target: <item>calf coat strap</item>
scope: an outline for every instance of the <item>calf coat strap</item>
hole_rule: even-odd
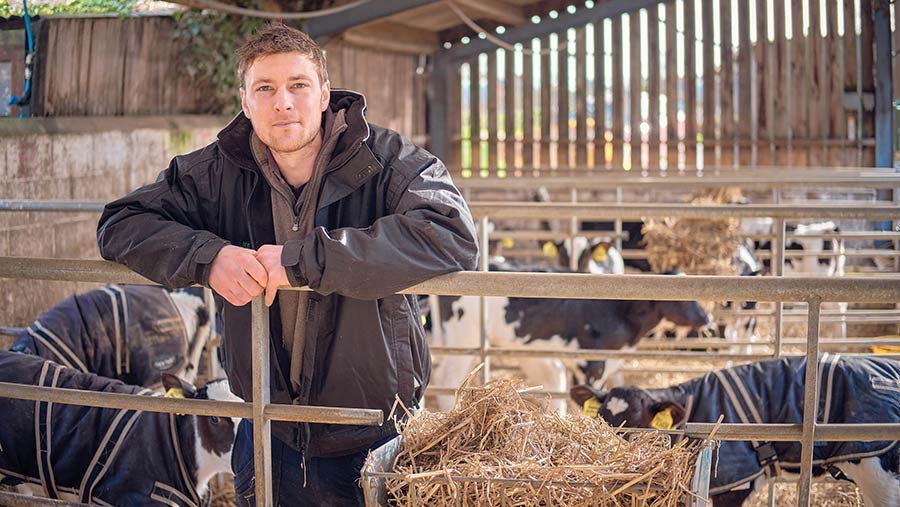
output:
[[[125,292],[120,286],[112,285],[101,289],[109,295],[113,312],[113,320],[115,332],[114,349],[115,366],[116,374],[119,376],[130,371],[130,355],[127,343],[127,328],[128,318]]]
[[[191,496],[190,500],[196,505],[200,505],[200,500],[197,494],[195,483],[190,474],[184,459],[183,452],[180,445],[177,429],[176,418],[176,414],[169,414],[169,425],[172,445],[175,453],[182,479],[187,490]]]
[[[37,401],[35,405],[35,431],[38,472],[45,496],[54,499],[59,499],[56,487],[51,458],[52,442],[52,403]],[[45,387],[56,387],[59,377],[61,367],[48,361],[43,364],[39,380],[39,385]]]
[[[87,366],[84,363],[60,337],[48,329],[39,321],[35,321],[27,330],[28,334],[40,342],[58,358],[63,365],[80,371],[85,373],[89,373]]]
[[[152,492],[150,496],[151,499],[170,507],[198,507],[198,504],[187,497],[179,490],[162,482],[156,481]]]

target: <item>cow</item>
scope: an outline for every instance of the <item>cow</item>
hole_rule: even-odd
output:
[[[698,302],[556,299],[504,297],[488,297],[486,301],[489,340],[492,347],[531,347],[570,349],[616,349],[635,346],[639,340],[665,318],[683,326],[702,327],[711,325],[711,317]],[[439,298],[444,341],[449,347],[477,347],[480,330],[478,297],[443,297]],[[554,390],[565,390],[567,383],[566,366],[557,359],[528,359],[521,360],[522,370],[530,383]],[[447,356],[435,367],[432,377],[433,382],[440,386],[458,386],[475,366],[477,358],[470,356]],[[604,361],[588,361],[584,369],[588,382],[603,382]],[[453,405],[452,397],[438,396],[438,409],[449,410]],[[497,270],[517,270],[508,264],[491,266]],[[565,403],[556,402],[553,407],[561,412],[565,411]],[[518,270],[529,270],[519,265]],[[555,271],[544,267],[544,271]]]
[[[607,241],[595,239],[590,240],[583,236],[576,236],[575,238],[558,241],[547,241],[542,244],[542,251],[544,255],[556,259],[558,266],[565,268],[571,268],[571,251],[575,256],[575,271],[584,273],[597,274],[625,274],[625,263],[620,252]]]
[[[681,384],[666,388],[617,387],[605,392],[586,385],[574,386],[570,391],[571,398],[589,415],[600,417],[613,426],[668,429],[681,428],[685,422],[714,423],[723,415],[725,423],[802,424],[806,374],[806,357],[783,358],[718,370]],[[888,359],[823,354],[817,368],[820,390],[818,423],[900,423],[900,362]],[[895,441],[875,442],[819,442],[814,449],[814,475],[829,473],[854,481],[859,488],[867,507],[895,507],[900,505],[900,448]],[[725,441],[720,443],[717,469],[711,478],[710,490],[714,507],[738,507],[772,475],[799,472],[801,451],[799,442]]]
[[[197,507],[208,490],[208,482],[215,474],[231,471],[231,454],[238,418],[168,414],[125,409],[98,408],[0,397],[0,484],[16,487],[20,492],[93,505],[125,507],[154,505],[163,506]],[[86,374],[39,357],[0,350],[0,382],[136,395],[161,396],[150,390],[92,374]],[[242,401],[231,393],[226,381],[212,381],[199,389],[171,374],[162,373],[162,382],[169,395],[191,399],[229,401]]]
[[[171,293],[161,287],[134,285],[112,285],[70,297],[39,317],[35,322],[18,334],[10,350],[40,356],[80,371],[117,379],[128,384],[159,388],[161,373],[166,372],[191,378],[197,373],[190,354],[196,339],[209,333],[210,318],[202,299],[191,294],[178,292]]]

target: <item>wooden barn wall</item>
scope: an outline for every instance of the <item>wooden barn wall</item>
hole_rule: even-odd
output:
[[[172,37],[174,22],[170,17],[137,17],[128,19],[108,18],[66,18],[43,20],[41,30],[40,64],[35,109],[35,116],[99,116],[187,114],[209,112],[203,100],[208,91],[192,85],[186,72],[179,71],[177,64],[178,44]]]
[[[875,164],[873,0],[676,0],[538,38],[509,50],[499,48],[453,65],[449,72],[450,164],[467,175],[515,175],[561,171],[622,170],[661,171],[753,166],[871,166]]]
[[[325,46],[326,57],[329,76],[333,88],[343,88],[361,92],[366,96],[369,120],[379,125],[390,128],[420,141],[425,133],[425,84],[421,72],[416,73],[421,63],[417,57],[356,46],[338,40]]]

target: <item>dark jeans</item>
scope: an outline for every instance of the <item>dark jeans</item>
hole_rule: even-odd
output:
[[[362,490],[358,481],[368,451],[335,458],[311,458],[307,460],[306,486],[304,488],[304,476],[300,453],[273,437],[272,442],[272,491],[274,505],[278,507],[351,507],[356,506],[363,507],[365,503]],[[236,506],[241,507],[255,507],[255,491],[252,423],[243,419],[238,428],[232,456],[232,469],[235,475]]]

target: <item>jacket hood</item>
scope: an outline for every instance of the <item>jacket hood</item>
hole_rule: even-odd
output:
[[[339,140],[333,152],[332,161],[343,159],[343,155],[352,153],[369,138],[369,127],[365,117],[367,107],[365,97],[356,91],[337,89],[331,89],[329,107],[323,114],[322,123],[326,123],[326,115],[330,116],[343,109],[348,127]],[[223,154],[245,169],[258,170],[257,165],[253,157],[250,145],[250,135],[253,129],[251,122],[241,111],[217,135],[218,145]]]

